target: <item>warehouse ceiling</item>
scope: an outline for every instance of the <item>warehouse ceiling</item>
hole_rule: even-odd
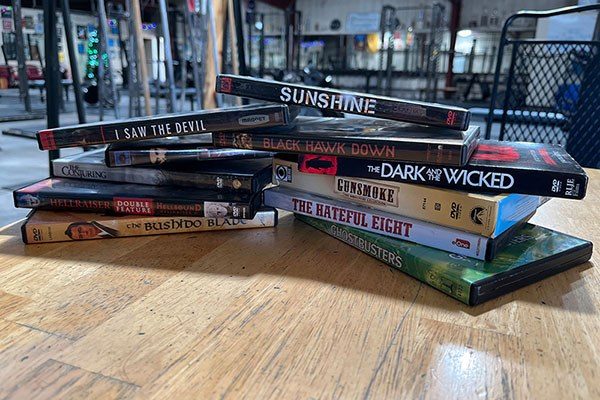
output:
[[[90,12],[95,10],[95,5],[98,0],[69,0],[69,3],[71,10],[84,11]],[[33,8],[42,9],[44,0],[35,0],[31,1],[25,0],[21,0],[21,7],[26,8]],[[157,0],[141,0],[140,3],[143,9],[153,9],[157,8]],[[12,6],[12,1],[8,0],[0,0],[0,5],[7,6]],[[112,0],[105,3],[121,4],[125,6],[125,0]],[[57,7],[60,8],[61,1],[55,0],[57,3]]]
[[[72,10],[82,11],[86,11],[90,12],[95,10],[95,4],[93,5],[98,0],[69,0],[69,5]],[[260,2],[265,3],[277,8],[286,9],[292,6],[295,2],[295,0],[259,0]],[[31,1],[27,0],[23,0],[21,3],[21,7],[28,8],[37,8],[41,9],[44,0],[35,0]],[[151,12],[158,8],[157,0],[141,0],[140,3],[142,7],[142,10],[147,9]],[[108,1],[105,3],[121,4],[125,7],[125,0],[114,0]],[[12,0],[0,0],[0,5],[7,6],[12,6]],[[186,0],[176,0],[174,1],[169,1],[170,4],[182,2]],[[61,2],[57,0],[58,8]]]

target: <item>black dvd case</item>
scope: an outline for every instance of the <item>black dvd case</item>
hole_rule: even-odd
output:
[[[460,166],[466,164],[478,141],[479,135],[479,127],[471,126],[465,131],[428,127],[380,119],[347,118],[298,117],[289,126],[265,129],[241,130],[234,132],[219,132],[213,134],[213,142],[215,146],[290,153],[308,153],[385,160],[392,160]]]
[[[556,145],[520,142],[503,142],[488,140],[481,140],[476,148],[468,163],[461,167],[418,164],[390,161],[382,161],[310,154],[301,154],[298,158],[299,169],[301,172],[383,180],[425,185],[477,193],[516,193],[575,199],[581,199],[585,196],[588,178],[581,166],[561,147]]]
[[[113,167],[136,166],[163,166],[193,162],[261,158],[267,158],[273,155],[269,152],[239,149],[216,148],[212,144],[212,136],[208,134],[154,139],[132,142],[119,142],[110,144],[107,148],[105,154],[105,161],[107,166]]]
[[[252,219],[261,203],[263,193],[249,194],[235,194],[173,186],[154,186],[59,178],[48,178],[13,192],[15,207],[54,210],[72,210],[114,214],[119,215],[187,216],[212,217],[229,217],[243,219]]]
[[[125,120],[100,122],[42,130],[37,133],[38,145],[41,150],[53,150],[61,148],[94,145],[99,145],[123,141],[131,141],[162,137],[179,136],[220,131],[236,130],[259,126],[265,127],[269,126],[286,125],[289,120],[289,113],[286,105],[251,105],[224,109],[206,110],[183,114],[174,114],[149,117],[134,118]]]
[[[143,184],[148,185],[169,185],[182,186],[203,189],[253,193],[261,190],[271,182],[272,158],[191,162],[183,164],[162,166],[158,168],[134,167],[117,167],[111,168],[105,165],[104,150],[100,149],[60,158],[52,161],[52,175],[56,177]]]
[[[458,130],[466,130],[469,126],[470,112],[463,108],[434,103],[429,103],[353,92],[280,82],[257,78],[242,76],[221,74],[216,77],[216,91],[222,93],[274,102],[320,109],[394,120],[441,127]]]

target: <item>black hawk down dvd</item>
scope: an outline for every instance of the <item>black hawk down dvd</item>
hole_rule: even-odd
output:
[[[478,126],[471,126],[465,131],[420,126],[412,124],[379,119],[316,117],[298,117],[288,126],[276,128],[239,130],[235,132],[220,132],[212,134],[214,146],[221,147],[289,153],[306,153],[354,157],[376,160],[391,160],[459,166],[466,164],[477,144],[480,130]]]

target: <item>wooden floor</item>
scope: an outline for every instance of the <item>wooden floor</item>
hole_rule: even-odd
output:
[[[20,242],[17,225],[0,232],[0,398],[28,399],[45,398],[201,398],[389,399],[394,398],[532,398],[547,399],[600,398],[600,259],[596,245],[593,261],[478,307],[469,307],[287,216],[276,229],[179,235],[26,246]],[[597,246],[600,229],[600,173],[592,171],[588,196],[584,202],[553,200],[536,215],[534,222],[594,241]]]

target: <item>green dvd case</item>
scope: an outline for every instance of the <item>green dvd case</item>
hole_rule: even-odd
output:
[[[467,257],[442,251],[350,227],[306,216],[295,214],[296,218],[372,256],[388,265],[392,266],[468,305],[476,305],[510,292],[590,260],[592,253],[592,242],[531,224],[526,224],[502,251],[500,251],[493,261],[482,261]]]

